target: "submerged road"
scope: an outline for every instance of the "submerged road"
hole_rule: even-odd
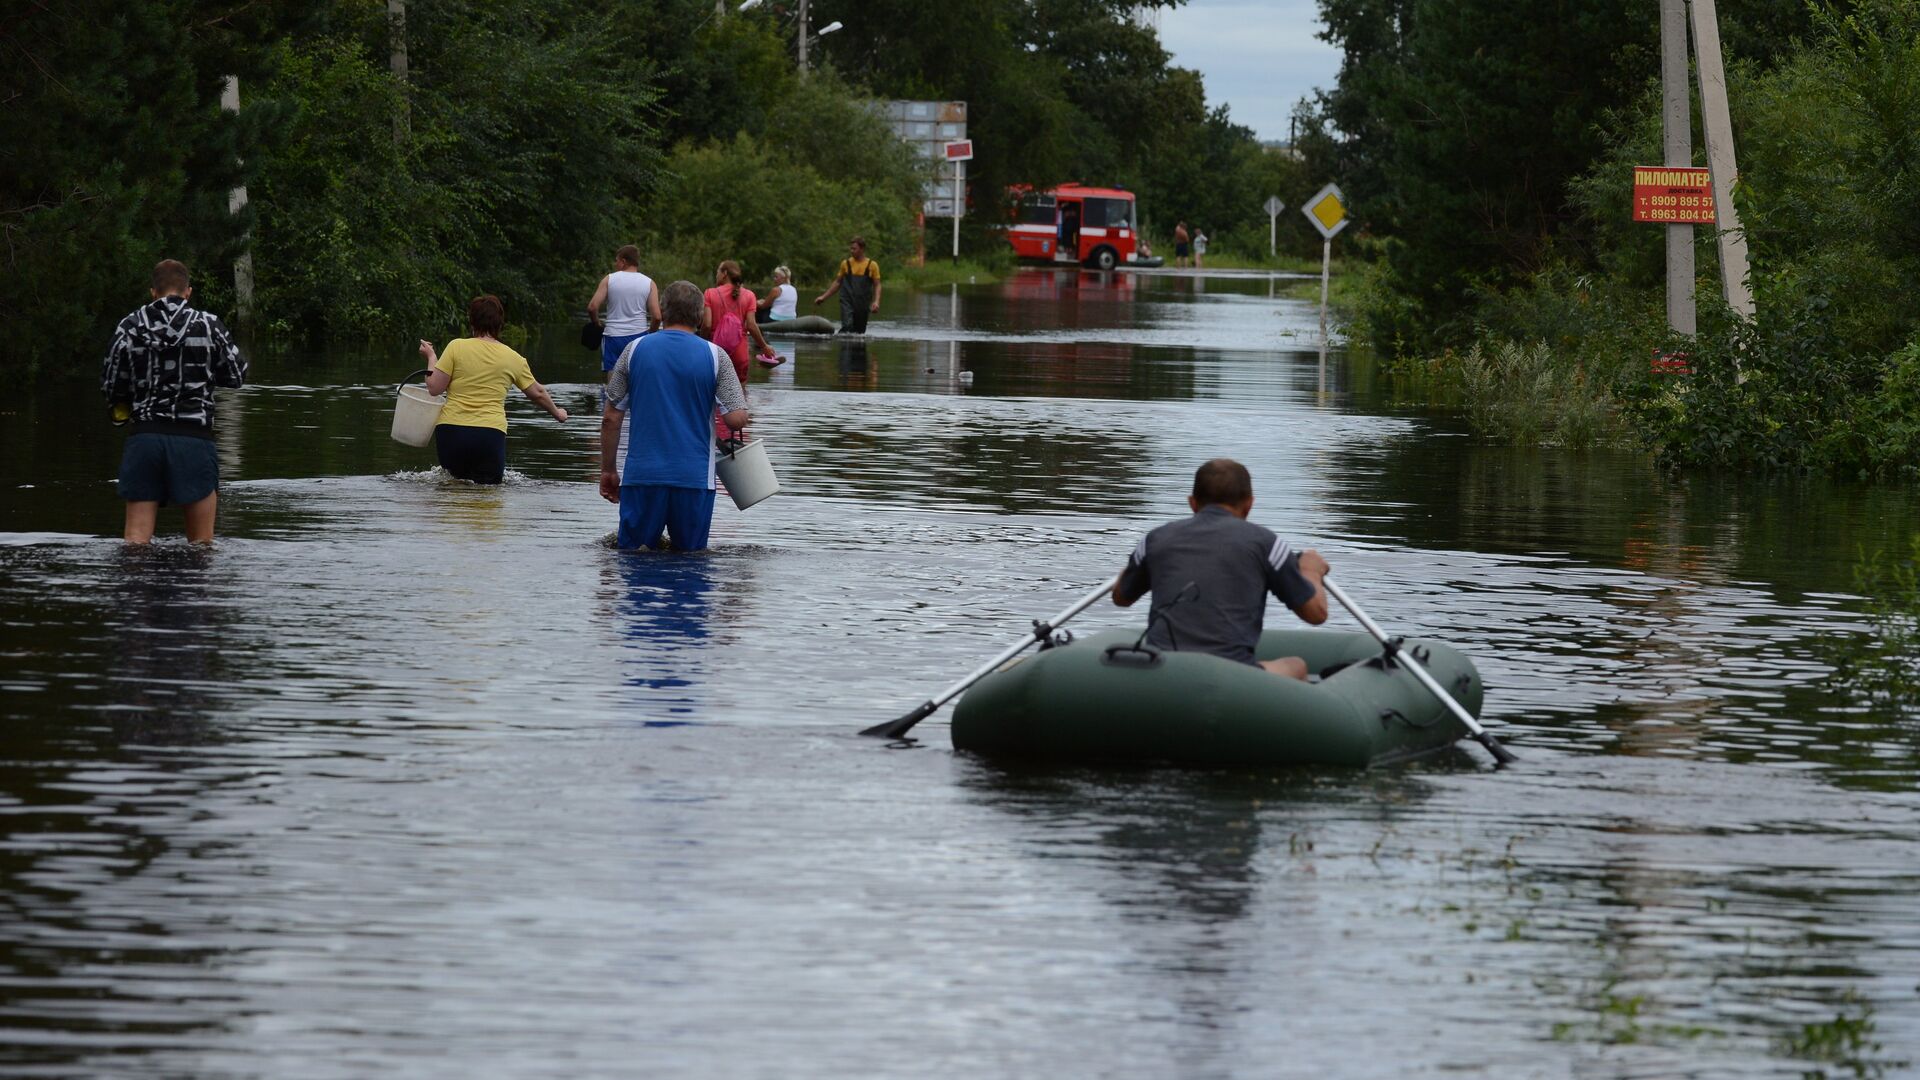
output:
[[[267,1076],[1797,1076],[1848,1057],[1889,1077],[1920,1054],[1920,738],[1913,723],[1832,690],[1822,644],[1863,625],[1849,587],[1853,556],[1920,527],[1920,499],[1898,490],[1660,474],[1630,455],[1523,452],[1474,445],[1451,419],[1401,407],[1357,359],[1317,368],[1317,311],[1268,279],[1031,271],[1004,282],[888,295],[870,341],[779,341],[792,363],[754,376],[750,399],[786,490],[745,514],[721,503],[708,556],[645,558],[611,550],[612,512],[591,487],[596,364],[559,328],[529,350],[537,374],[580,420],[559,428],[511,400],[510,483],[492,491],[449,482],[385,432],[406,354],[257,355],[252,388],[221,398],[222,522],[216,550],[122,550],[112,483],[119,441],[86,384],[15,406],[0,442],[0,1075]],[[1246,461],[1256,480],[1255,520],[1326,552],[1347,589],[1389,628],[1448,640],[1473,656],[1489,686],[1486,719],[1524,762],[1496,774],[1477,749],[1378,772],[1016,769],[952,753],[942,712],[900,750],[854,733],[909,708],[1117,569],[1140,532],[1179,513],[1196,463],[1220,454]],[[1099,606],[1084,627],[1136,625],[1140,614]]]

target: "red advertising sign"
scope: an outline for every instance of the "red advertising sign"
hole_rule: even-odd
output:
[[[970,139],[944,143],[944,160],[951,162],[969,160],[973,157],[972,145]]]
[[[1709,170],[1705,168],[1655,166],[1634,166],[1634,182],[1633,221],[1669,224],[1713,224],[1715,220],[1713,197]]]

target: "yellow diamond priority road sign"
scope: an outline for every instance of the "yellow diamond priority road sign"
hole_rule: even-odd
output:
[[[1337,185],[1329,183],[1302,205],[1302,211],[1326,239],[1330,239],[1349,224],[1343,195]]]

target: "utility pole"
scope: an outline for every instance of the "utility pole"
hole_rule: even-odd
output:
[[[249,237],[242,240],[248,244],[236,257],[234,265],[234,283],[237,317],[242,326],[250,326],[251,322],[254,279]],[[227,76],[222,91],[221,106],[224,111],[237,115],[240,107],[238,76]],[[248,204],[247,188],[240,184],[229,191],[229,215],[240,215]]]
[[[1748,280],[1749,266],[1747,241],[1731,196],[1738,175],[1728,107],[1727,89],[1714,0],[1691,0],[1692,29],[1698,74],[1703,131],[1714,198],[1716,236],[1722,271],[1723,294],[1727,305],[1744,318],[1752,319],[1755,309]]]
[[[1692,167],[1691,126],[1686,0],[1661,0],[1662,122],[1665,166]],[[1670,330],[1691,337],[1696,333],[1697,325],[1694,290],[1696,274],[1692,224],[1670,224],[1666,227],[1667,311]]]
[[[390,71],[398,89],[399,106],[394,119],[394,140],[397,146],[407,142],[410,132],[410,103],[407,95],[408,77],[408,55],[406,31],[406,0],[386,0],[390,47]]]

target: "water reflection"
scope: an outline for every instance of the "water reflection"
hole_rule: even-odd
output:
[[[1476,557],[1367,569],[1375,575],[1414,575],[1400,583],[1424,598],[1418,617],[1428,626],[1476,627],[1490,654],[1490,683],[1506,688],[1507,717],[1533,728],[1524,737],[1559,745],[1600,744],[1625,753],[1724,757],[1729,760],[1846,762],[1852,783],[1909,785],[1916,766],[1915,732],[1892,714],[1859,716],[1844,731],[1818,716],[1839,705],[1822,685],[1828,670],[1821,641],[1857,626],[1830,589],[1846,580],[1854,549],[1806,544],[1809,515],[1819,516],[1822,532],[1851,540],[1899,534],[1913,525],[1914,505],[1892,492],[1815,483],[1674,477],[1630,456],[1547,455],[1463,444],[1456,453],[1435,454],[1432,441],[1394,437],[1372,452],[1333,461],[1340,531],[1395,549],[1505,553],[1522,562],[1507,570]],[[1448,513],[1432,513],[1432,492],[1446,492]]]
[[[751,556],[741,551],[684,553],[645,551],[610,551],[603,556],[602,590],[612,625],[624,639],[619,655],[624,685],[646,691],[631,698],[652,727],[684,721],[704,712],[710,703],[702,690],[714,676],[717,648],[737,639],[736,626],[755,587]]]
[[[836,388],[854,390],[871,388],[878,384],[879,368],[871,359],[868,341],[861,338],[849,337],[836,339],[837,368]]]
[[[796,486],[807,484],[807,477],[834,479],[829,493],[899,501],[903,489],[912,489],[916,508],[981,509],[1014,512],[1081,510],[1128,511],[1142,508],[1140,477],[1153,466],[1152,432],[1125,427],[1088,431],[1064,430],[1047,411],[1005,410],[992,417],[923,399],[871,399],[846,409],[782,419],[782,456],[792,460]]]
[[[442,475],[435,477],[441,481],[434,492],[433,502],[440,524],[451,528],[456,535],[475,538],[497,533],[506,527],[505,502],[510,496],[507,485],[477,485]]]
[[[219,909],[190,903],[195,867],[232,859],[227,843],[190,825],[208,791],[247,780],[204,761],[205,751],[232,738],[213,719],[226,689],[244,676],[245,641],[236,612],[220,594],[218,553],[174,542],[134,549],[110,542],[52,552],[42,549],[30,564],[10,566],[0,604],[15,611],[22,592],[38,595],[33,642],[14,641],[0,672],[0,718],[8,750],[0,762],[0,810],[7,824],[0,845],[0,971],[9,980],[8,1027],[0,1065],[68,1069],[104,1044],[147,1045],[181,1041],[223,1028],[229,1020],[218,1007],[182,998],[175,980],[214,966],[231,948],[217,936]],[[44,1024],[65,1032],[52,1040],[32,1033]],[[76,583],[104,571],[100,584],[76,589]]]

